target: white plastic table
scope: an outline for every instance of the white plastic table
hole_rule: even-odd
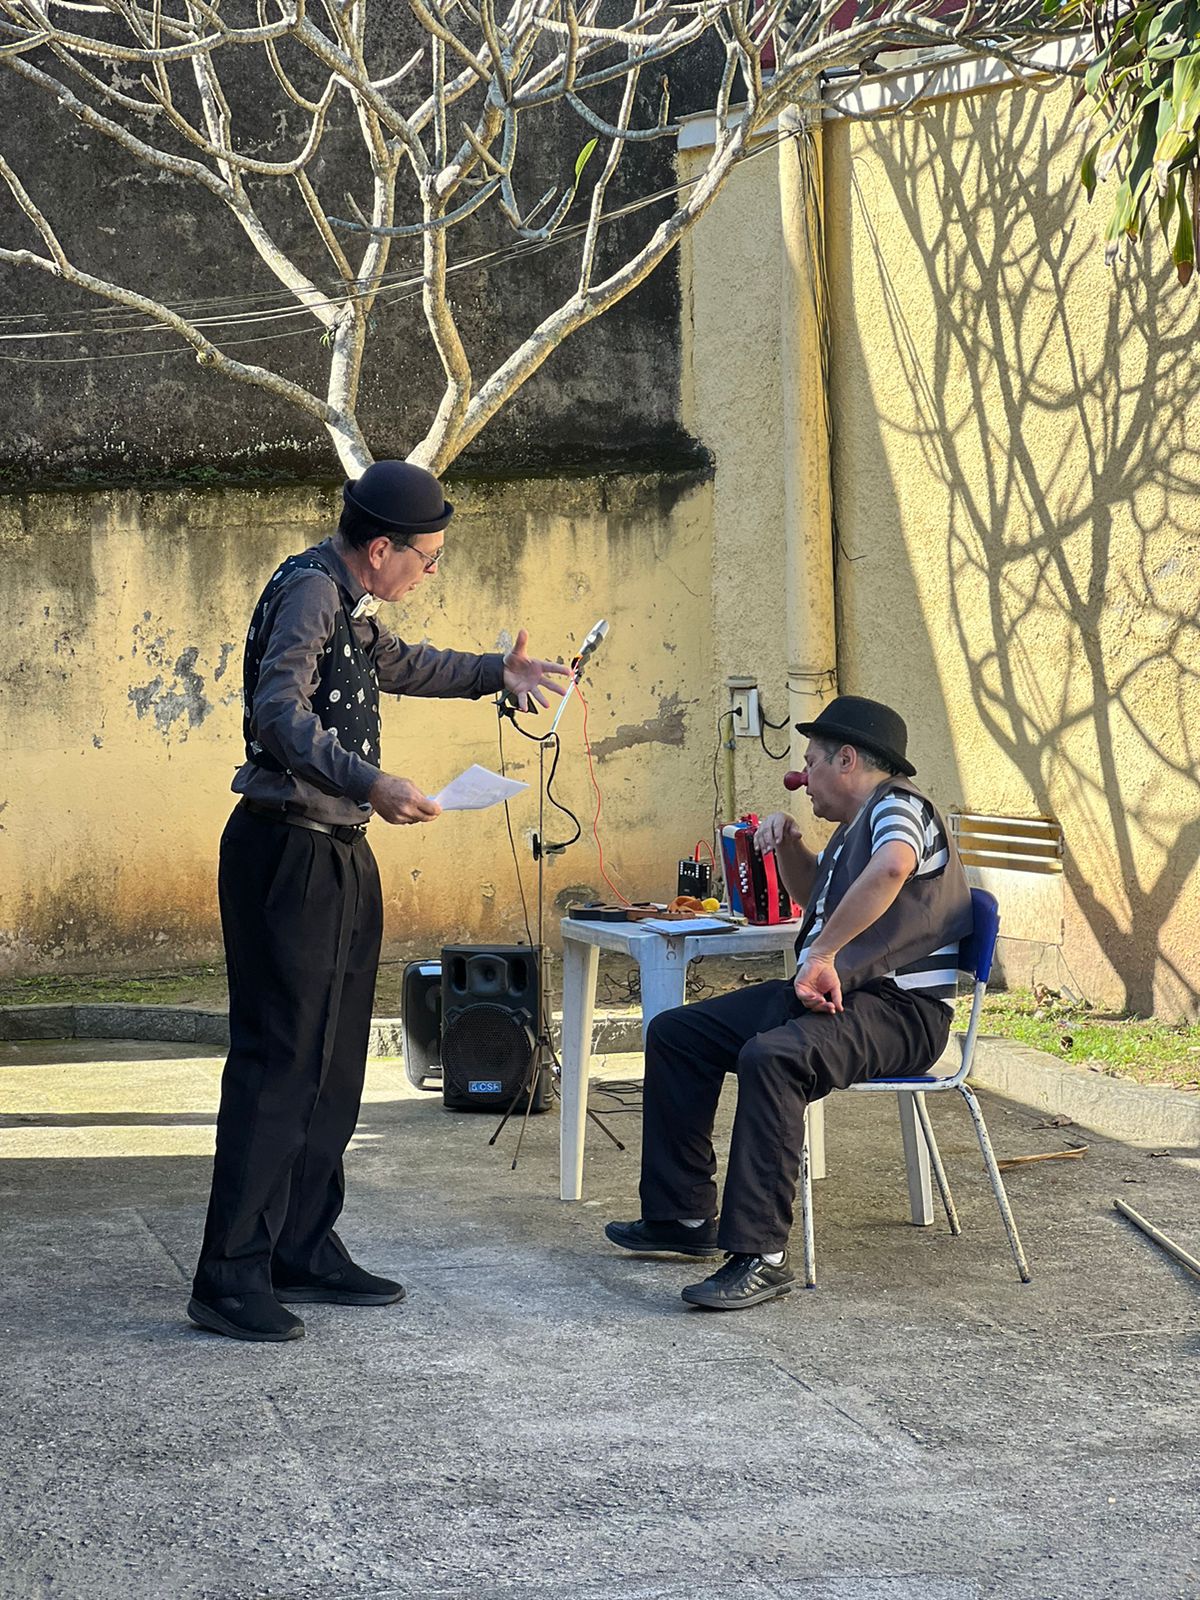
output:
[[[589,1064],[592,1052],[592,1031],[599,950],[619,951],[636,961],[640,977],[643,1041],[650,1022],[660,1012],[684,1004],[687,967],[693,958],[705,955],[748,955],[776,951],[782,954],[786,977],[794,972],[794,945],[799,923],[731,928],[730,933],[665,936],[629,922],[594,922],[563,918],[563,1003],[560,1138],[560,1198],[565,1201],[582,1200]],[[898,1099],[912,1219],[915,1225],[929,1226],[934,1218],[928,1153],[911,1094],[900,1094]],[[808,1136],[813,1179],[825,1175],[824,1100],[818,1100],[808,1108]]]
[[[799,923],[737,927],[725,933],[666,936],[629,922],[596,922],[565,918],[562,923],[563,949],[563,1007],[560,1142],[560,1195],[563,1200],[581,1200],[589,1064],[592,1051],[592,1027],[599,954],[601,949],[622,952],[637,963],[640,978],[643,1042],[650,1022],[660,1012],[684,1004],[687,967],[693,958],[705,955],[743,955],[782,952],[786,976],[794,972],[794,945]],[[823,1103],[817,1102],[809,1110],[809,1140],[814,1178],[824,1176]]]

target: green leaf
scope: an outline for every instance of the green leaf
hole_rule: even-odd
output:
[[[1188,41],[1180,39],[1171,39],[1164,43],[1160,43],[1148,49],[1148,58],[1154,61],[1164,61],[1172,60],[1180,55],[1187,47]]]
[[[1170,248],[1180,283],[1185,286],[1189,281],[1195,268],[1195,244],[1191,211],[1187,190],[1188,186],[1186,178],[1181,177],[1177,186],[1176,209],[1176,231]]]
[[[1165,195],[1167,188],[1167,175],[1169,169],[1189,142],[1186,135],[1181,135],[1175,131],[1175,108],[1171,99],[1164,95],[1160,102],[1155,132],[1156,140],[1153,161],[1155,183],[1160,195]]]
[[[1160,230],[1165,240],[1169,241],[1172,215],[1177,201],[1178,179],[1175,174],[1169,174],[1165,186],[1161,191],[1158,203],[1158,215]]]
[[[1173,69],[1171,95],[1175,108],[1175,128],[1180,133],[1192,133],[1200,113],[1200,56],[1195,54],[1175,60]]]
[[[585,167],[598,145],[598,138],[593,137],[583,147],[575,163],[575,185],[577,188]]]
[[[1088,148],[1082,159],[1080,167],[1080,181],[1085,190],[1089,201],[1093,198],[1097,181],[1096,162],[1096,157],[1100,141],[1096,142]]]
[[[1105,262],[1110,264],[1116,259],[1122,238],[1132,233],[1136,213],[1128,179],[1124,179],[1117,191],[1105,235]]]
[[[1132,204],[1136,211],[1144,190],[1152,175],[1156,145],[1156,117],[1151,107],[1145,107],[1142,113],[1135,146],[1127,175],[1127,180]]]
[[[1176,34],[1182,27],[1188,0],[1172,0],[1156,13],[1150,23],[1146,36],[1147,45],[1151,46],[1164,37]]]

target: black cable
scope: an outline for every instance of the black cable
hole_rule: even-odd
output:
[[[530,733],[516,721],[515,708],[505,704],[502,696],[496,700],[501,721],[508,719],[517,733],[528,740],[540,744],[544,744],[557,737],[549,732],[543,735]]]
[[[719,817],[721,796],[717,770],[723,743],[721,728],[726,719],[733,720],[734,712],[730,710],[720,714],[717,720],[717,742],[712,764],[712,774],[714,793],[712,831],[713,839],[719,841],[721,823]],[[722,850],[716,857],[716,865],[720,872],[723,892],[721,898],[726,898],[729,889],[725,879],[724,857]],[[730,817],[729,822],[736,821]]]
[[[532,950],[534,944],[518,855],[512,827],[509,801],[505,798],[504,805],[506,825],[522,907],[524,924],[528,943]],[[498,720],[499,757],[501,776],[506,776],[506,768],[503,741],[503,715]]]
[[[580,821],[572,811],[556,799],[552,790],[553,782],[561,750],[561,741],[558,735],[554,733],[554,755],[550,771],[546,781],[546,796],[557,810],[569,818],[575,827],[575,834],[563,843],[551,843],[542,842],[542,849],[546,852],[561,852],[578,841],[582,833]]]
[[[760,744],[765,754],[771,759],[775,761],[787,759],[790,755],[790,748],[780,753],[773,752],[766,743],[765,734],[766,729],[777,731],[787,728],[790,720],[787,716],[779,722],[773,722],[763,714],[760,705],[760,722],[758,736]]]
[[[763,722],[760,726],[759,733],[759,742],[766,755],[771,759],[776,761],[788,759],[790,755],[790,747],[779,753],[772,751],[767,744],[765,738],[764,727],[770,726],[776,728],[787,724],[772,724]]]

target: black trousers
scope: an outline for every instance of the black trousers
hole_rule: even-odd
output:
[[[237,809],[222,836],[218,884],[230,995],[230,1052],[223,1072],[211,1195],[194,1287],[198,1296],[270,1291],[271,1281],[286,1282],[291,1272],[322,1275],[336,1270],[348,1255],[333,1229],[344,1202],[343,1156],[359,1114],[382,929],[382,902],[377,866],[364,834],[349,843]]]
[[[737,1104],[719,1227],[719,1245],[728,1252],[758,1253],[784,1250],[789,1236],[807,1105],[834,1090],[871,1078],[918,1075],[928,1070],[945,1048],[952,1016],[941,1002],[912,995],[887,979],[873,981],[845,995],[842,1014],[809,1012],[796,997],[790,980],[767,982],[662,1013],[649,1024],[646,1051],[641,1196],[643,1218],[649,1221],[714,1217],[719,1213],[712,1131],[725,1074],[737,1074]]]

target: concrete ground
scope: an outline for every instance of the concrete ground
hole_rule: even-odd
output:
[[[0,1394],[0,1596],[170,1600],[552,1600],[1082,1600],[1200,1596],[1200,1285],[1112,1212],[1119,1194],[1197,1254],[1200,1249],[1200,1165],[1195,1150],[1158,1154],[1043,1124],[1047,1116],[989,1096],[984,1104],[1000,1156],[1060,1148],[1072,1133],[1091,1142],[1085,1159],[1019,1167],[1008,1180],[1035,1281],[1019,1285],[960,1102],[937,1096],[931,1106],[966,1232],[908,1226],[895,1112],[873,1097],[841,1097],[829,1109],[830,1176],[816,1187],[819,1288],[734,1316],[690,1310],[677,1297],[697,1267],[630,1259],[603,1243],[602,1221],[636,1214],[638,1116],[614,1117],[626,1155],[591,1129],[584,1204],[557,1201],[557,1118],[534,1120],[514,1174],[512,1129],[490,1150],[491,1119],[452,1114],[408,1087],[398,1062],[374,1062],[349,1174],[344,1236],[361,1261],[406,1280],[410,1299],[399,1309],[304,1308],[308,1337],[291,1346],[245,1346],[194,1330],[182,1315],[206,1197],[219,1059],[170,1045],[0,1045]]]

